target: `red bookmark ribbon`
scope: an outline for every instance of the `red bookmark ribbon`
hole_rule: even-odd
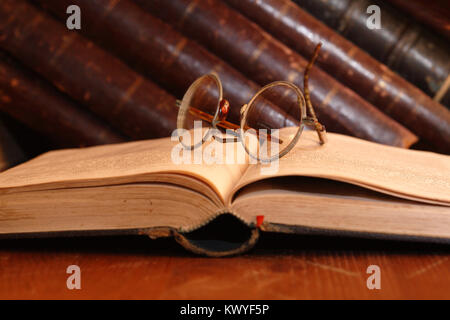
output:
[[[256,227],[259,228],[260,228],[263,223],[264,219],[264,215],[260,215],[256,216]]]

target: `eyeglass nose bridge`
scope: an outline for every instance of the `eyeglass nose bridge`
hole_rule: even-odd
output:
[[[241,137],[239,133],[234,131],[229,131],[231,132],[226,132],[234,137],[227,137],[223,138],[219,136],[214,135],[214,134],[212,135],[213,139],[221,143],[236,143],[241,141]]]

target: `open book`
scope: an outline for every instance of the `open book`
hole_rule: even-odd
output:
[[[194,252],[217,256],[239,253],[248,249],[257,241],[260,231],[336,234],[450,242],[450,157],[428,152],[407,150],[381,145],[342,135],[329,133],[327,144],[320,146],[313,132],[305,131],[293,150],[280,160],[277,170],[262,170],[271,164],[251,164],[247,161],[239,164],[177,164],[173,162],[173,153],[178,142],[168,138],[78,149],[52,151],[0,174],[0,236],[22,236],[88,234],[141,234],[153,237],[174,236],[181,244]],[[221,221],[217,229],[230,236],[225,239],[214,239],[215,233],[204,233],[204,237],[192,236],[198,230],[206,228],[216,221]],[[244,152],[239,143],[234,147]]]

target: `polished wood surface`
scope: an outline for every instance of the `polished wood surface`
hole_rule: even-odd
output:
[[[311,236],[296,236],[277,234],[265,234],[254,250],[244,255],[228,258],[206,258],[193,255],[181,248],[171,239],[150,240],[144,237],[110,237],[46,239],[0,240],[0,299],[133,299],[137,298],[152,299],[370,299],[395,299],[450,298],[450,270],[449,247],[443,245]],[[67,277],[66,268],[74,264],[81,268],[81,290],[68,290],[66,286]],[[367,267],[374,264],[381,268],[381,290],[369,290],[365,284],[369,276],[366,272]]]

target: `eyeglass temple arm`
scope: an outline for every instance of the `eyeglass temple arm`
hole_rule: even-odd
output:
[[[325,127],[321,124],[320,124],[318,120],[311,102],[308,83],[310,70],[317,59],[320,50],[323,43],[319,43],[315,48],[313,55],[311,59],[305,69],[304,76],[304,87],[305,99],[307,107],[311,117],[308,120],[312,121],[312,123],[317,131],[320,142],[323,145],[326,141],[326,134]]]
[[[212,122],[214,118],[213,116],[207,113],[193,107],[189,107],[189,111],[191,114],[196,116],[205,121]],[[221,121],[217,123],[217,127],[218,126],[225,129],[236,130],[240,129],[240,126],[224,120]],[[268,133],[266,134],[261,134],[266,137],[267,137],[269,141],[272,140],[282,145],[283,141],[274,137]],[[250,126],[245,126],[245,130],[253,129],[258,137],[258,139],[260,135],[259,131],[249,127]],[[176,100],[176,106],[180,108],[181,102],[180,100]]]

